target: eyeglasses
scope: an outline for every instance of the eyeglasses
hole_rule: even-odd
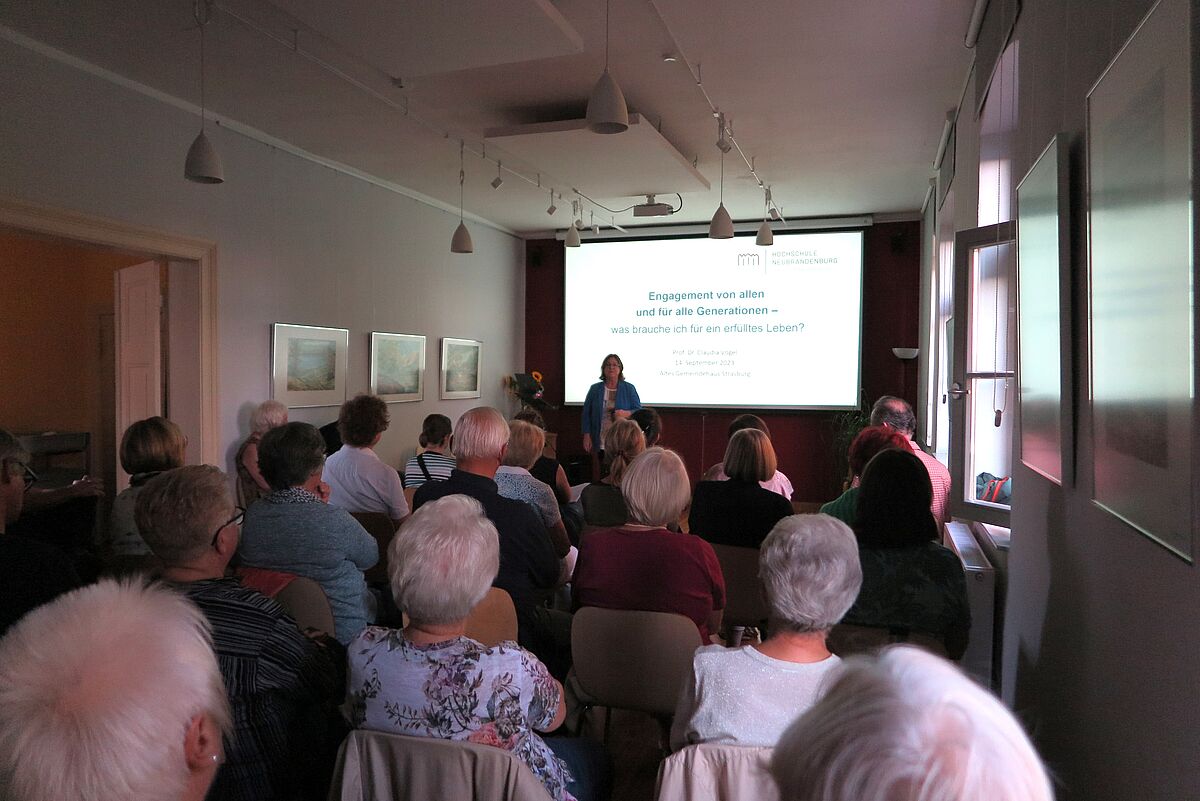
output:
[[[210,547],[215,547],[220,533],[228,527],[232,525],[241,525],[243,521],[245,513],[245,509],[239,506],[234,508],[235,513],[233,517],[218,527],[214,533]]]

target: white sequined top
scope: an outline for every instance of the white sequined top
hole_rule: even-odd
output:
[[[671,733],[671,747],[673,751],[695,743],[716,743],[743,746],[774,747],[784,730],[801,714],[816,702],[827,684],[826,679],[841,661],[835,654],[817,663],[795,663],[766,656],[752,646],[733,649],[712,645],[699,648],[694,655],[692,673],[677,706]]]

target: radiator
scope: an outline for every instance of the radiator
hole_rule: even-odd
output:
[[[967,523],[952,522],[945,525],[945,545],[953,550],[961,560],[966,575],[967,593],[972,620],[968,647],[960,663],[963,669],[985,687],[993,688],[993,655],[995,628],[996,573],[993,566],[976,541]]]

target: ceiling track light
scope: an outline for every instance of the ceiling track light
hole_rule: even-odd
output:
[[[594,86],[588,102],[586,116],[589,130],[602,134],[614,134],[626,131],[629,125],[627,104],[621,90],[609,72],[609,49],[610,43],[609,28],[610,8],[611,0],[606,0],[605,57],[604,71]]]
[[[758,230],[756,238],[756,245],[763,246],[769,246],[773,245],[773,232],[768,222],[770,195],[769,190],[765,190],[764,195],[764,215],[763,220]]]
[[[546,211],[547,215],[553,216],[557,210],[557,208],[554,202],[554,192],[552,188],[550,191],[550,204]]]
[[[572,220],[570,224],[564,241],[566,247],[581,247],[581,242],[576,217],[579,213],[578,205],[578,201],[572,200]]]
[[[596,223],[594,217],[594,211],[590,211],[590,217],[591,229],[594,234],[599,234],[599,227]]]
[[[201,129],[189,149],[185,161],[185,178],[196,183],[217,184],[224,182],[223,166],[220,158],[205,132],[206,113],[205,90],[205,27],[211,18],[212,0],[193,0],[193,14],[200,31],[200,83]]]
[[[460,222],[453,234],[450,249],[452,253],[467,254],[473,253],[473,241],[463,219],[463,204],[465,176],[464,157],[465,143],[460,140],[460,169],[459,176],[460,198]]]
[[[502,167],[501,162],[497,161],[497,174],[495,178],[491,181],[491,185],[493,189],[497,189],[504,183],[503,179],[501,175],[501,169]]]
[[[720,181],[720,203],[711,220],[708,237],[714,239],[731,239],[734,235],[733,222],[723,202],[724,168],[724,158],[726,150],[721,150],[720,162],[721,166]],[[720,130],[718,144],[725,139],[725,119],[723,113],[718,117]]]

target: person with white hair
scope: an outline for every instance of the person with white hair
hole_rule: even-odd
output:
[[[773,747],[792,720],[817,700],[823,686],[841,660],[826,648],[827,634],[853,604],[862,580],[854,532],[844,523],[825,515],[793,515],[779,520],[762,543],[759,556],[759,572],[769,609],[768,640],[734,649],[712,644],[695,651],[692,670],[678,703],[670,739],[673,751],[697,743]]]
[[[1019,723],[996,698],[973,682],[949,662],[912,646],[893,646],[872,657],[848,657],[825,695],[784,733],[774,752],[770,768],[784,801],[1053,801],[1054,793],[1044,766]]]
[[[163,565],[161,577],[179,588],[200,608],[212,626],[214,645],[232,708],[234,728],[228,742],[227,759],[210,792],[209,801],[265,801],[316,797],[311,789],[329,778],[337,745],[329,724],[344,693],[344,676],[339,669],[344,657],[341,647],[326,636],[319,640],[306,636],[277,602],[225,575],[227,567],[237,549],[243,510],[232,503],[225,474],[211,465],[191,465],[162,473],[144,485],[135,510],[139,531]]]
[[[500,536],[478,500],[457,494],[423,503],[401,527],[389,546],[389,579],[396,603],[408,613],[409,624],[402,630],[368,626],[349,646],[348,706],[353,725],[365,729],[486,744],[508,750],[527,765],[555,801],[585,800],[596,796],[584,779],[593,773],[599,746],[589,741],[559,737],[543,739],[536,732],[550,732],[561,724],[566,714],[562,686],[536,656],[510,640],[489,648],[465,635],[466,618],[487,593],[503,561]]]
[[[141,801],[202,801],[221,765],[223,736],[230,731],[230,713],[204,615],[182,596],[162,586],[105,580],[68,594],[30,613],[0,640],[0,797],[10,801],[112,801],[120,798]]]
[[[23,511],[27,491],[34,478],[29,466],[30,455],[13,434],[0,428],[0,637],[14,623],[31,610],[80,585],[80,580],[65,553],[59,549],[33,539],[5,534],[7,527],[17,522]]]
[[[464,413],[453,427],[452,446],[457,458],[456,467],[446,481],[424,483],[415,493],[413,507],[417,510],[425,503],[459,493],[478,500],[499,533],[501,566],[493,584],[509,593],[517,612],[520,644],[538,656],[559,679],[565,678],[570,662],[570,615],[546,608],[545,603],[559,583],[562,558],[568,554],[569,542],[554,543],[538,515],[529,504],[500,495],[495,477],[507,454],[510,432],[509,423],[499,411],[490,407],[476,407]]]
[[[622,489],[631,519],[622,526],[590,532],[582,541],[572,586],[574,606],[679,613],[695,622],[702,644],[709,644],[711,635],[719,630],[725,602],[725,585],[721,568],[711,545],[697,536],[671,531],[666,526],[678,522],[691,500],[690,484],[685,466],[677,453],[657,447],[646,450],[632,461],[622,480]]]
[[[271,487],[260,471],[258,464],[258,446],[264,433],[288,422],[288,410],[284,404],[276,400],[268,400],[259,404],[252,413],[250,421],[251,432],[248,438],[240,446],[235,457],[238,481],[237,486],[237,494],[238,504],[245,508],[255,501],[271,492]]]

